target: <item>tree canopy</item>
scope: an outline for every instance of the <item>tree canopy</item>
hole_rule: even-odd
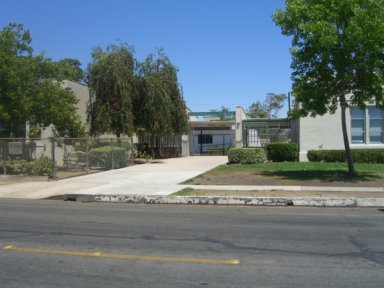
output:
[[[220,109],[210,109],[210,112],[215,112],[221,121],[225,120],[225,121],[229,120],[233,120],[236,118],[229,112],[231,112],[229,108],[230,107],[223,106],[222,105]]]
[[[287,98],[286,94],[267,93],[265,100],[263,102],[259,101],[252,103],[248,110],[248,116],[252,118],[269,118],[273,117],[273,118],[277,117],[279,111],[283,108],[284,104],[284,102]]]
[[[31,45],[32,39],[28,30],[26,30],[22,24],[11,23],[0,31],[0,117],[1,129],[0,133],[2,137],[25,137],[25,126],[26,122],[44,128],[51,124],[55,125],[55,134],[59,136],[69,136],[74,137],[84,134],[84,127],[81,123],[76,106],[78,99],[70,90],[62,88],[61,84],[62,80],[67,79],[69,74],[76,74],[72,66],[64,67],[61,62],[55,62],[48,58],[45,58],[43,54],[33,55],[33,49]],[[72,58],[71,61],[77,61]]]
[[[133,56],[134,49],[126,43],[122,43],[119,45],[109,45],[105,51],[98,47],[93,50],[92,55],[92,62],[88,65],[87,72],[87,81],[90,91],[90,99],[88,109],[88,121],[90,125],[90,134],[95,136],[105,133],[112,133],[119,137],[122,134],[131,135],[134,129],[134,118],[132,105],[135,94],[135,60]]]
[[[333,113],[340,107],[344,144],[348,160],[349,173],[352,177],[355,173],[351,155],[346,127],[345,112],[347,107],[353,105],[364,108],[367,103],[374,103],[380,107],[384,107],[384,0],[286,0],[285,10],[278,10],[274,17],[274,21],[281,27],[283,35],[292,36],[292,66],[293,94],[301,106],[296,112],[295,116],[322,115],[328,112]]]
[[[134,131],[145,132],[155,135],[163,135],[180,134],[186,132],[188,128],[187,110],[177,76],[177,69],[171,62],[162,49],[158,49],[155,53],[151,54],[141,63],[133,57],[133,47],[126,44],[118,46],[110,44],[105,52],[100,48],[96,48],[92,54],[93,60],[87,71],[87,80],[90,88],[91,98],[88,109],[88,118],[91,134],[96,135],[104,133],[112,133],[118,136],[122,134],[129,135]]]
[[[185,133],[188,129],[187,109],[182,95],[182,91],[178,81],[177,74],[178,70],[171,62],[162,49],[157,49],[156,53],[152,53],[140,64],[139,75],[141,82],[142,88],[136,99],[137,126],[152,134],[178,134]]]

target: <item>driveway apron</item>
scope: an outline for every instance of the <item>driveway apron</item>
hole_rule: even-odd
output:
[[[109,171],[56,181],[48,182],[32,182],[18,183],[0,186],[0,197],[13,198],[20,198],[39,199],[62,194],[90,194],[95,195],[99,194],[110,195],[114,194],[129,195],[168,195],[181,189],[178,184],[186,180],[196,176],[227,162],[227,156],[193,156],[188,157],[165,159],[152,162]]]

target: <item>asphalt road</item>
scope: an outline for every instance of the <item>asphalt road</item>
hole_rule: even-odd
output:
[[[296,208],[235,207],[107,204],[28,200],[12,200],[0,199],[0,287],[360,287],[384,287],[384,212],[377,209]]]

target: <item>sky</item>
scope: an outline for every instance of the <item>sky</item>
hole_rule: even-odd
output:
[[[284,8],[284,0],[93,0],[0,0],[0,30],[11,22],[21,23],[31,32],[33,49],[36,54],[44,51],[45,56],[53,59],[74,58],[80,60],[84,69],[91,60],[91,50],[98,46],[105,49],[108,44],[126,42],[135,47],[135,58],[142,61],[158,47],[164,48],[167,55],[179,70],[178,76],[187,106],[194,112],[207,111],[225,106],[232,110],[239,105],[247,109],[254,101],[264,101],[267,93],[287,93],[291,90],[290,69],[291,59],[289,48],[291,43],[289,38],[283,35],[272,19],[272,14],[279,8]],[[287,103],[279,116],[285,117]]]

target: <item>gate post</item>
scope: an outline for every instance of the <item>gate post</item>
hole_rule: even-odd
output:
[[[200,154],[202,157],[203,153],[203,135],[202,137],[203,133],[203,130],[201,130],[200,133],[201,137],[200,135]]]
[[[51,145],[51,160],[52,164],[51,169],[51,173],[50,178],[54,180],[57,180],[57,173],[56,164],[55,153],[56,139],[55,137],[51,137],[50,139]]]

